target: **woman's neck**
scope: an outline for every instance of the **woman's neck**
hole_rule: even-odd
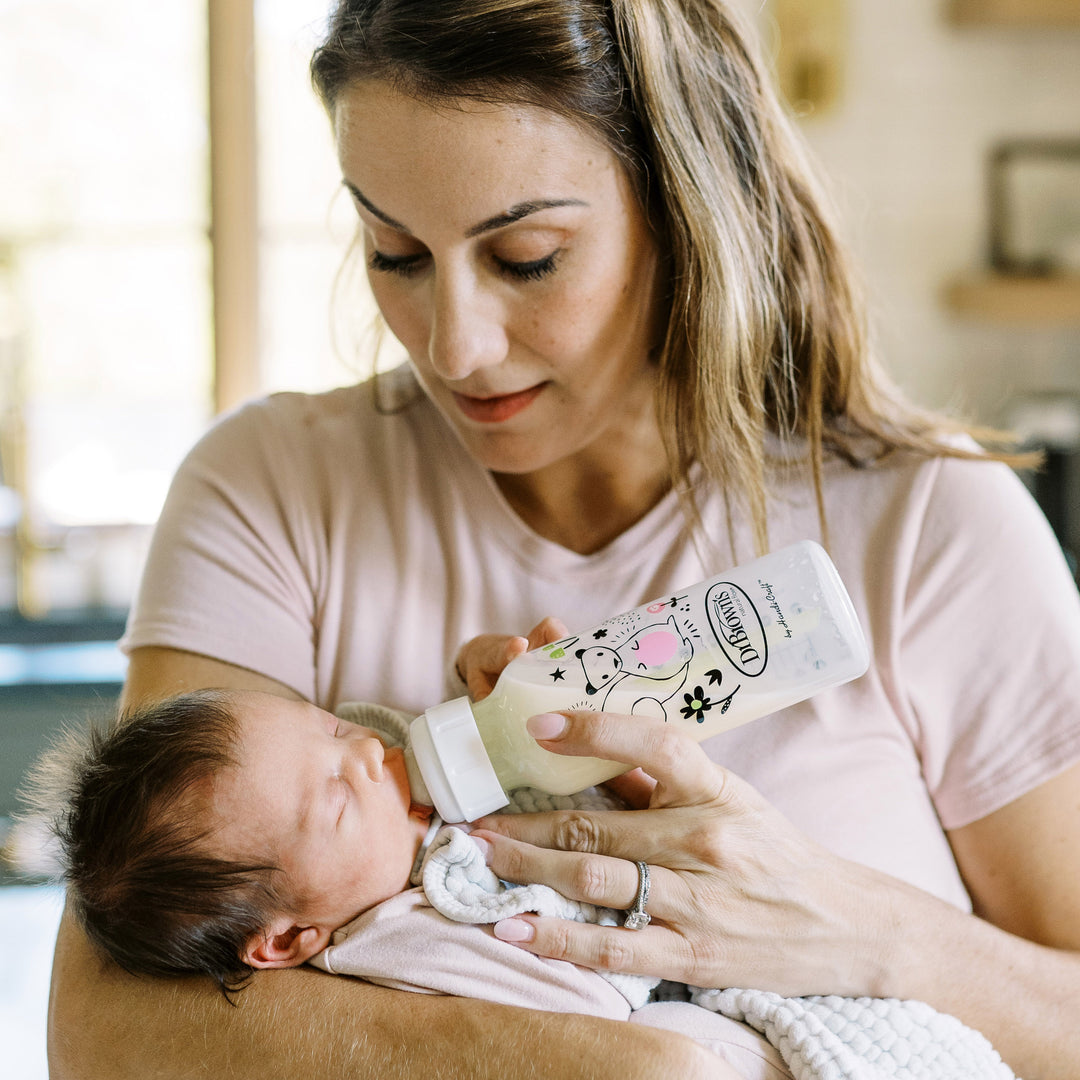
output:
[[[513,510],[537,534],[568,549],[584,555],[595,553],[619,537],[652,510],[670,490],[671,481],[665,453],[657,432],[656,440],[647,440],[647,445],[631,444],[622,448],[619,454],[606,453],[597,460],[585,454],[566,459],[537,472],[526,474],[494,473],[494,480]]]

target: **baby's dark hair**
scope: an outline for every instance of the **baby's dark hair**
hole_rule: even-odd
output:
[[[275,886],[275,867],[219,858],[208,852],[208,782],[219,770],[236,764],[237,722],[226,691],[200,690],[123,712],[109,731],[90,726],[65,733],[31,772],[29,800],[40,809],[46,806],[60,847],[69,900],[91,940],[130,973],[162,976],[201,973],[213,976],[225,994],[242,988],[253,970],[241,957],[245,942],[262,931],[285,905]]]

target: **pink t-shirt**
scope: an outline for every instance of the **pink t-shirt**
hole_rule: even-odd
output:
[[[273,677],[329,709],[344,701],[371,700],[416,713],[445,696],[448,663],[465,640],[482,631],[522,633],[549,613],[580,629],[754,557],[749,530],[738,520],[730,537],[723,502],[715,493],[700,498],[708,543],[687,536],[673,493],[603,551],[584,557],[537,536],[516,516],[404,370],[379,378],[381,398],[397,410],[377,412],[371,383],[318,395],[280,394],[244,407],[217,424],[192,451],[177,475],[158,528],[124,647],[165,646],[211,656]],[[859,470],[837,461],[825,467],[830,550],[871,643],[873,667],[861,680],[706,742],[709,754],[750,781],[813,838],[842,855],[882,869],[968,909],[970,905],[942,830],[962,826],[998,809],[1080,759],[1080,602],[1053,535],[1015,475],[1000,465],[897,457],[879,468]],[[806,484],[777,473],[768,510],[772,547],[819,535],[816,507]]]

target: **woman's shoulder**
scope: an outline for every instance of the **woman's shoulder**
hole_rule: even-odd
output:
[[[381,467],[401,464],[411,458],[410,447],[422,452],[426,444],[437,437],[438,420],[408,367],[380,374],[363,382],[314,393],[283,391],[250,400],[215,420],[194,450],[196,455],[219,460],[257,459],[269,465],[292,468],[370,462]]]
[[[831,538],[859,558],[861,553],[872,552],[873,574],[880,576],[887,565],[906,582],[905,593],[910,601],[922,588],[931,594],[947,580],[954,591],[962,582],[975,591],[1004,587],[1031,589],[1041,577],[1068,591],[1069,575],[1061,547],[1043,512],[1019,474],[1005,462],[979,456],[979,444],[965,438],[951,445],[964,456],[899,452],[874,465],[859,469],[848,466],[833,471],[837,482],[825,491]]]
[[[943,520],[948,528],[966,531],[965,527],[980,528],[1002,520],[1003,515],[1018,518],[1028,525],[1041,519],[1041,514],[1020,475],[1007,464],[988,456],[983,457],[978,443],[966,436],[956,436],[945,444],[946,452],[931,456],[907,452],[895,454],[895,461],[883,463],[882,474],[890,475],[903,490],[912,492],[916,506],[926,518]]]
[[[850,557],[854,574],[865,562],[869,551],[878,575],[885,565],[892,565],[897,573],[919,573],[919,568],[952,563],[963,567],[966,576],[983,567],[991,573],[1037,561],[1061,558],[1058,545],[1039,507],[1017,472],[1000,461],[980,457],[978,444],[964,437],[947,447],[963,456],[896,451],[879,460],[856,464],[835,457],[827,461],[823,473],[823,497],[829,542]],[[782,471],[769,512],[782,536],[817,535],[818,509],[806,462]]]
[[[408,424],[414,413],[424,410],[426,400],[410,368],[406,365],[359,382],[317,392],[279,391],[249,400],[218,418],[213,428],[227,431],[259,429],[325,433],[336,428],[352,432],[366,426],[392,427],[396,424]]]
[[[826,460],[823,476],[825,490],[845,494],[860,500],[867,498],[876,503],[882,499],[911,501],[913,511],[944,501],[958,509],[974,512],[990,507],[1002,499],[1029,501],[1023,482],[1013,468],[985,452],[975,440],[966,434],[947,433],[940,438],[940,452],[897,449],[881,455],[868,443],[866,456],[860,459],[834,455]]]
[[[1012,506],[1032,503],[1020,477],[1010,466],[984,453],[977,442],[968,435],[947,433],[941,437],[939,452],[896,449],[882,455],[880,447],[867,440],[863,454],[858,446],[850,445],[846,454],[833,453],[826,456],[822,467],[822,487],[828,515],[853,515],[864,520],[880,512],[899,517],[920,516],[943,505],[959,515],[994,513],[1003,501]],[[814,510],[814,493],[808,454],[804,442],[775,440],[767,447],[774,492],[785,502]]]

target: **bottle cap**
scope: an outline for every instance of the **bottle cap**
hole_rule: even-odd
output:
[[[467,697],[461,697],[429,709],[410,724],[411,757],[420,777],[414,777],[414,770],[409,768],[410,787],[415,800],[433,803],[440,816],[447,822],[471,821],[506,805],[508,801],[484,747]]]

